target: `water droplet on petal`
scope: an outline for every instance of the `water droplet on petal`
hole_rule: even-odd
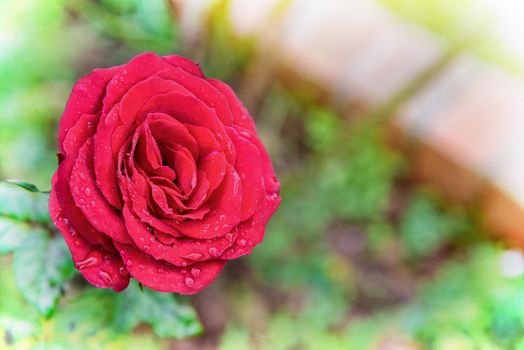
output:
[[[223,220],[221,221],[225,220],[226,216],[224,215],[220,215],[220,220]]]
[[[112,284],[112,278],[110,274],[104,271],[100,271],[98,275],[105,284],[110,285]]]
[[[246,244],[247,243],[245,239],[241,239],[237,241],[237,244],[241,246],[245,246]]]
[[[185,277],[184,281],[186,285],[186,286],[190,287],[193,286],[194,282],[194,279],[192,277],[186,276],[188,277]]]
[[[144,245],[143,248],[146,252],[147,251],[151,248],[147,245]]]
[[[99,252],[94,252],[90,254],[83,260],[76,262],[76,267],[80,270],[97,265],[99,263],[101,255]]]
[[[90,195],[91,191],[91,189],[86,187],[84,191],[84,192],[86,195]]]
[[[128,275],[128,270],[124,267],[120,267],[119,270],[119,274],[124,277]]]
[[[214,257],[215,257],[219,256],[219,252],[217,248],[215,247],[210,247],[209,250],[209,254]]]
[[[132,266],[132,261],[128,259],[126,262],[127,267],[128,266]]]
[[[96,205],[95,201],[91,201],[90,204],[92,207],[95,207]]]
[[[192,260],[198,260],[202,258],[204,256],[200,253],[192,253],[185,255],[185,258]]]
[[[200,274],[201,270],[200,269],[195,267],[196,268],[192,268],[191,270],[191,274],[196,277]]]

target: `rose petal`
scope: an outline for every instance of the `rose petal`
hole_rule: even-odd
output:
[[[241,133],[232,128],[227,128],[229,134],[235,146],[237,155],[236,159],[235,168],[239,174],[242,182],[243,193],[242,206],[242,213],[241,220],[243,221],[251,217],[257,208],[262,197],[265,193],[264,180],[262,168],[262,163],[260,155],[256,146],[243,137]]]
[[[150,99],[148,103],[143,107],[141,113],[146,114],[156,112],[164,113],[172,116],[180,122],[187,125],[187,124],[205,127],[210,130],[221,145],[228,161],[233,164],[236,156],[234,148],[224,128],[224,126],[217,117],[215,112],[207,106],[201,101],[193,97],[175,92],[165,94],[156,96]]]
[[[249,140],[252,144],[256,146],[259,152],[264,178],[264,184],[267,193],[279,193],[280,189],[280,184],[275,174],[271,160],[259,138],[254,134],[249,131],[244,129],[237,128],[242,137]]]
[[[254,214],[252,218],[241,223],[236,229],[237,236],[234,245],[225,251],[221,256],[222,259],[231,260],[251,253],[254,247],[260,243],[263,239],[267,222],[277,209],[280,203],[281,199],[277,194],[269,194],[264,197],[263,201]]]
[[[199,150],[200,157],[203,157],[212,152],[221,151],[223,146],[219,143],[216,139],[212,132],[208,128],[188,124],[184,125],[193,137],[196,143]],[[197,159],[197,157],[194,158]]]
[[[66,104],[65,109],[60,119],[58,131],[58,144],[62,153],[66,153],[63,147],[64,140],[71,127],[75,125],[80,117],[85,114],[96,114],[99,110],[101,106],[100,102],[105,94],[105,88],[110,79],[120,70],[120,66],[103,69],[96,69],[78,80],[74,86]]]
[[[97,230],[106,234],[115,240],[122,242],[130,242],[130,239],[126,232],[125,226],[122,220],[97,189],[93,177],[93,164],[92,156],[93,150],[92,143],[92,139],[88,139],[84,145],[80,150],[71,174],[69,182],[73,199],[84,215]]]
[[[256,129],[255,124],[252,118],[247,110],[238,98],[232,89],[225,83],[215,79],[207,78],[208,82],[220,91],[226,98],[228,102],[233,115],[233,124],[241,127],[248,130],[256,135]]]
[[[126,264],[131,275],[141,283],[146,286],[161,292],[174,292],[185,295],[197,293],[206,287],[218,276],[224,265],[224,261],[219,260],[215,260],[196,263],[189,268],[178,267],[169,263],[157,260],[135,248],[128,245],[117,243],[116,246]]]
[[[202,72],[199,64],[188,59],[184,57],[176,55],[169,56],[162,56],[162,58],[170,64],[175,67],[179,67],[187,72],[200,77],[205,77]]]
[[[130,90],[137,83],[145,80],[156,73],[165,69],[170,69],[172,66],[162,58],[151,52],[146,52],[133,58],[118,71],[107,84],[106,91],[103,101],[102,115],[105,116],[113,106],[121,100],[124,94]]]
[[[175,145],[179,145],[187,149],[192,154],[193,158],[198,159],[199,155],[199,146],[198,142],[185,125],[181,123],[174,118],[164,113],[150,113],[147,118],[147,122],[154,138],[160,146],[161,148],[165,145],[175,147]]]
[[[181,85],[209,107],[214,109],[219,119],[226,125],[231,125],[233,121],[233,116],[229,106],[228,100],[225,97],[217,88],[201,77],[197,77],[179,68],[174,68],[176,69],[159,72],[158,75],[168,79],[172,79]]]
[[[161,259],[172,264],[179,266],[185,266],[189,263],[178,254],[177,246],[166,245],[156,239],[156,236],[150,231],[146,225],[136,218],[128,207],[124,205],[123,215],[129,234],[136,246],[141,250],[152,256],[156,259]]]
[[[214,193],[212,197],[206,202],[214,211],[201,220],[189,222],[190,221],[181,222],[175,226],[180,232],[187,236],[195,238],[204,239],[219,237],[224,235],[230,231],[240,222],[242,195],[242,190],[240,182],[240,178],[235,170],[228,164],[224,179],[221,185]]]
[[[51,216],[55,225],[62,234],[71,252],[75,266],[88,281],[95,286],[101,288],[111,288],[116,291],[124,290],[128,286],[129,280],[128,272],[119,255],[108,252],[101,247],[92,245],[82,238],[70,224],[70,219],[62,215],[65,214],[60,206],[56,196],[56,191],[52,191],[50,195],[49,208]],[[57,180],[57,174],[54,175],[53,182],[53,188],[55,188]]]

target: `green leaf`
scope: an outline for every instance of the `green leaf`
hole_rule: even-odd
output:
[[[114,326],[122,332],[128,332],[141,323],[146,323],[151,326],[155,334],[161,337],[172,337],[181,338],[191,336],[198,334],[202,331],[202,327],[197,318],[195,311],[189,305],[180,303],[172,294],[154,292],[146,288],[141,292],[136,283],[132,282],[128,289],[117,295],[114,307],[115,311]]]
[[[432,253],[440,246],[453,237],[467,229],[467,224],[465,220],[451,212],[447,212],[439,209],[431,199],[425,195],[419,194],[412,200],[404,214],[401,223],[399,231],[403,242],[409,256],[412,257],[421,257]]]
[[[22,180],[16,179],[6,179],[6,182],[14,184],[28,191],[33,192],[42,192],[44,191],[40,191],[37,186],[33,184]]]
[[[124,349],[128,350],[137,349],[149,349],[153,350],[166,348],[166,344],[150,333],[143,332],[137,333],[118,333],[112,325],[114,304],[117,294],[111,291],[91,288],[87,291],[63,304],[61,304],[53,318],[53,326],[49,337],[51,342],[47,344],[49,348],[88,350],[86,349]]]
[[[12,219],[0,217],[0,254],[5,254],[13,252],[21,243],[27,236],[32,229],[30,225]]]
[[[58,238],[53,239],[49,239],[47,232],[34,230],[31,234],[26,237],[15,252],[13,265],[16,284],[25,299],[39,311],[44,317],[49,317],[53,312],[64,287],[65,282],[72,276],[74,270],[70,254],[62,239]]]
[[[48,194],[37,192],[29,192],[15,185],[3,182],[0,182],[0,216],[6,216],[14,219],[48,224],[50,220],[48,209]]]

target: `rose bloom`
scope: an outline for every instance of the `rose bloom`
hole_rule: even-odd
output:
[[[121,291],[127,287],[130,277],[157,291],[193,294],[208,286],[218,275],[227,261],[250,253],[263,239],[266,224],[280,203],[279,184],[267,153],[257,135],[253,119],[227,84],[205,77],[198,65],[180,56],[158,56],[152,53],[144,53],[121,66],[95,70],[78,81],[72,91],[60,121],[58,130],[59,164],[53,178],[49,207],[54,223],[61,232],[71,252],[76,268],[94,286]]]

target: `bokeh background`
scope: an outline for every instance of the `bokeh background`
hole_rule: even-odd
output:
[[[321,0],[194,0],[0,0],[0,178],[20,178],[47,190],[56,164],[56,127],[74,81],[94,68],[118,65],[144,51],[184,55],[199,62],[207,75],[227,81],[245,102],[272,157],[282,186],[282,206],[268,226],[265,240],[251,256],[229,263],[222,275],[206,291],[182,301],[194,305],[204,331],[187,309],[180,324],[181,306],[158,311],[170,302],[146,292],[129,292],[115,302],[111,293],[93,292],[77,300],[66,292],[53,315],[42,317],[24,301],[12,271],[10,253],[0,259],[0,349],[271,349],[342,349],[411,350],[524,349],[524,256],[520,250],[524,241],[524,136],[524,21],[524,6],[520,0]],[[149,297],[132,318],[112,318],[107,315],[132,306],[141,293]],[[6,213],[14,203],[4,197],[0,210]]]

